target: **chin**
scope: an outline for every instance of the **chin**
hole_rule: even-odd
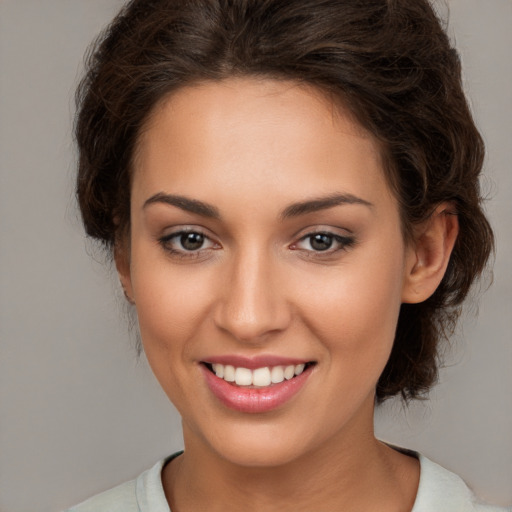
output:
[[[296,431],[293,435],[289,435],[289,429],[280,429],[270,424],[259,424],[254,426],[240,425],[232,426],[229,432],[223,431],[218,435],[211,431],[207,438],[203,438],[202,442],[206,444],[211,453],[234,465],[247,468],[267,468],[283,466],[300,458],[310,451],[317,443]],[[187,443],[187,436],[185,436],[185,447]]]

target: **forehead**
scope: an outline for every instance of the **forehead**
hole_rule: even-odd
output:
[[[293,80],[282,80],[252,77],[235,77],[217,81],[205,81],[183,87],[165,96],[151,111],[139,137],[139,144],[144,142],[145,134],[171,114],[176,118],[176,128],[185,131],[192,126],[196,132],[200,123],[205,130],[216,128],[218,124],[223,124],[226,129],[233,128],[237,130],[255,128],[262,123],[283,123],[288,120],[290,124],[299,121],[294,127],[294,132],[304,125],[305,119],[310,124],[315,123],[370,140],[377,145],[377,140],[357,120],[355,115],[346,107],[341,99],[322,89],[306,83],[299,83]]]
[[[176,190],[200,179],[203,188],[223,186],[226,191],[234,191],[279,190],[282,197],[305,195],[309,185],[319,194],[332,193],[334,189],[352,188],[341,192],[378,194],[387,188],[382,168],[381,149],[375,138],[364,129],[343,105],[334,101],[318,89],[288,81],[247,78],[235,78],[217,82],[207,82],[183,88],[173,93],[159,103],[151,114],[139,139],[134,164],[134,191],[144,189],[145,194]]]

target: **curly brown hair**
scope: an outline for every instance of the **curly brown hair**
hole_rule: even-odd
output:
[[[76,139],[79,151],[77,194],[86,233],[104,243],[110,252],[129,229],[131,164],[138,136],[155,105],[172,91],[199,81],[215,81],[234,76],[252,76],[291,80],[315,86],[343,103],[381,144],[388,181],[398,199],[405,238],[411,236],[413,226],[426,219],[440,202],[449,201],[456,206],[460,230],[444,279],[434,294],[421,304],[402,304],[392,353],[377,385],[377,401],[400,393],[405,400],[423,397],[437,379],[439,342],[452,333],[462,303],[475,279],[481,274],[493,249],[493,232],[482,210],[479,182],[485,147],[475,126],[461,84],[460,62],[440,20],[427,0],[132,0],[125,6],[92,47],[87,59],[87,71],[77,91]]]

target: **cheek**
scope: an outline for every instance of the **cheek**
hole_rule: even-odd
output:
[[[193,357],[201,316],[200,312],[205,308],[201,300],[202,290],[178,272],[160,271],[157,266],[146,265],[143,271],[133,273],[137,300],[136,307],[141,337],[145,355],[154,375],[172,403],[183,413],[190,405],[190,376],[195,374],[196,370]]]
[[[357,262],[351,262],[341,267],[326,279],[319,279],[309,282],[307,286],[308,293],[303,295],[302,317],[307,319],[312,328],[328,347],[331,354],[342,354],[341,360],[361,361],[361,364],[385,365],[392,346],[401,302],[402,274],[401,258],[360,257]]]
[[[159,341],[165,344],[178,346],[181,340],[189,337],[198,323],[204,307],[204,286],[200,287],[189,281],[181,283],[182,279],[177,276],[173,276],[169,279],[162,279],[162,276],[158,276],[154,282],[149,278],[143,278],[143,290],[137,294],[137,310],[141,327],[147,331],[152,340]]]
[[[146,251],[142,248],[132,247],[132,261],[136,263],[131,268],[132,281],[140,330],[144,348],[149,361],[155,372],[165,365],[178,365],[191,360],[189,354],[193,351],[195,334],[209,306],[208,302],[212,297],[210,281],[198,267],[190,269],[185,266],[172,265],[164,258],[154,256],[154,249]],[[137,266],[136,262],[143,262]]]

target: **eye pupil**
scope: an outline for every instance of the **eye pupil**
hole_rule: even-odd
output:
[[[180,238],[180,242],[183,248],[190,251],[196,250],[201,248],[204,242],[204,235],[198,233],[194,233],[183,233]]]
[[[332,245],[333,241],[333,237],[330,235],[319,233],[311,236],[310,243],[312,248],[317,251],[324,251],[330,249]]]

